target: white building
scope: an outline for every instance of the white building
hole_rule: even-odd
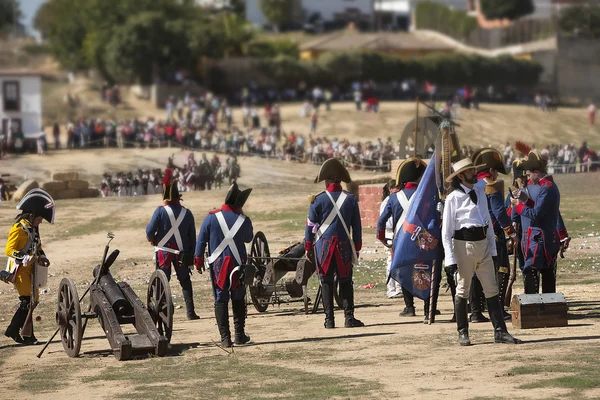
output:
[[[360,14],[367,16],[372,16],[374,12],[374,0],[298,0],[299,6],[302,10],[303,20],[297,22],[305,22],[307,18],[316,13],[319,13],[324,21],[331,21],[336,19],[336,15]],[[262,25],[269,23],[262,11],[259,4],[259,0],[246,0],[246,18],[251,24]]]
[[[39,73],[23,70],[4,70],[0,69],[0,132],[7,138],[10,132],[15,132],[22,131],[26,137],[39,134],[42,130],[42,102],[41,77]]]

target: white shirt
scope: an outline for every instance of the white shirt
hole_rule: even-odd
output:
[[[445,265],[457,264],[454,254],[452,241],[455,231],[465,228],[483,226],[488,225],[487,232],[487,240],[493,257],[497,255],[495,239],[486,198],[482,184],[477,185],[473,188],[477,195],[477,205],[473,203],[469,195],[470,189],[461,184],[461,186],[465,193],[459,190],[455,190],[450,193],[446,199],[444,209],[442,228],[442,238],[445,254]]]

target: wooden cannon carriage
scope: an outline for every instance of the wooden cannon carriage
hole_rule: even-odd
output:
[[[304,242],[298,242],[281,251],[276,257],[271,257],[268,242],[264,233],[259,231],[255,235],[251,244],[251,249],[248,261],[252,267],[253,277],[247,277],[248,290],[252,303],[258,312],[265,312],[270,304],[277,305],[284,303],[303,302],[305,313],[308,313],[311,300],[308,293],[308,281],[316,270],[315,264],[304,257]],[[315,297],[312,312],[316,314],[320,299],[320,287]],[[334,290],[336,302],[341,307],[341,300],[338,290]],[[293,277],[288,276],[293,273]]]
[[[71,357],[77,357],[80,353],[81,344],[88,320],[97,318],[106,335],[116,358],[120,360],[127,360],[136,355],[152,353],[158,356],[165,355],[171,338],[173,322],[173,306],[169,283],[164,272],[156,269],[151,276],[147,293],[147,306],[145,306],[127,282],[116,282],[110,272],[110,267],[118,256],[120,250],[115,250],[106,258],[110,244],[106,244],[102,263],[93,269],[94,279],[82,297],[78,297],[76,285],[71,278],[63,278],[59,285],[56,318],[58,329],[38,355],[39,358],[55,335],[60,331],[60,336],[65,352]],[[89,292],[90,300],[87,312],[81,312],[82,301]],[[132,334],[123,331],[122,325],[132,324],[137,333]],[[109,234],[110,241],[115,235]]]

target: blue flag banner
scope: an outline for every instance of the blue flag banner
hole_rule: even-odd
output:
[[[394,241],[392,265],[390,271],[390,277],[400,283],[402,287],[408,290],[415,296],[424,300],[429,298],[432,285],[432,271],[435,264],[435,279],[440,279],[443,256],[441,238],[440,215],[436,208],[440,198],[436,182],[435,153],[428,165],[406,213],[406,217],[398,231],[396,240]]]

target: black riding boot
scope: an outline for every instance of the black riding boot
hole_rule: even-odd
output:
[[[5,336],[12,338],[15,342],[20,343],[24,343],[24,339],[20,335],[20,330],[23,326],[27,317],[29,309],[30,297],[28,296],[19,296],[20,303],[10,323],[5,332]]]
[[[405,307],[403,311],[399,313],[399,317],[404,317],[415,316],[414,297],[411,292],[406,289],[402,286],[402,294],[404,299],[405,305]]]
[[[221,339],[221,346],[227,348],[234,346],[231,340],[231,335],[229,326],[228,303],[215,302],[214,306],[215,310],[215,316]]]
[[[456,295],[454,307],[456,318],[458,334],[458,341],[461,346],[467,346],[471,345],[471,343],[468,334],[468,308],[467,299],[457,296]]]
[[[523,273],[524,281],[524,288],[525,294],[535,294],[539,293],[539,283],[538,276],[537,272],[532,271],[528,271]]]
[[[513,337],[508,333],[506,325],[503,316],[502,309],[499,302],[498,295],[490,298],[486,299],[491,321],[493,325],[494,329],[494,343],[502,343],[515,344],[522,343],[522,341]]]
[[[192,285],[191,281],[187,281],[186,283],[181,283],[183,296],[186,307],[187,320],[197,320],[201,318],[195,313],[193,296],[193,292]]]
[[[232,301],[232,306],[234,326],[235,336],[234,343],[237,345],[242,345],[247,343],[250,341],[250,337],[245,334],[246,305],[244,299],[240,300]]]
[[[342,297],[342,301],[344,310],[345,322],[345,328],[363,327],[364,323],[354,317],[354,301],[353,284],[352,280],[346,280],[344,281],[340,281],[340,289]]]
[[[328,329],[335,328],[334,311],[334,306],[333,304],[334,298],[333,294],[334,286],[333,282],[322,282],[321,288],[322,298],[325,316],[324,327]]]
[[[431,290],[433,291],[432,294],[431,299],[427,298],[424,302],[424,324],[428,324],[430,319],[429,314],[429,309],[433,314],[431,318],[431,323],[435,323],[435,316],[441,314],[439,310],[437,310],[437,304],[439,293],[439,283],[441,276],[440,274],[439,277],[436,277]],[[430,304],[430,299],[432,302],[431,306]]]
[[[545,269],[540,272],[542,281],[542,293],[556,293],[556,278],[554,269]]]
[[[453,307],[455,305],[456,289],[456,284],[455,279],[453,275],[447,272],[446,273],[447,281],[451,294]],[[454,311],[451,320],[451,322],[456,322],[456,315]]]
[[[481,284],[479,280],[476,276],[473,276],[469,296],[469,301],[471,314],[470,317],[470,322],[476,323],[489,322],[489,319],[484,316],[482,312],[483,306],[483,289]]]
[[[504,308],[504,299],[505,297],[509,279],[509,274],[500,272],[497,275],[498,286],[499,292],[498,299],[499,297],[500,306],[503,312],[504,320],[509,320],[512,318],[511,314],[507,312]]]

